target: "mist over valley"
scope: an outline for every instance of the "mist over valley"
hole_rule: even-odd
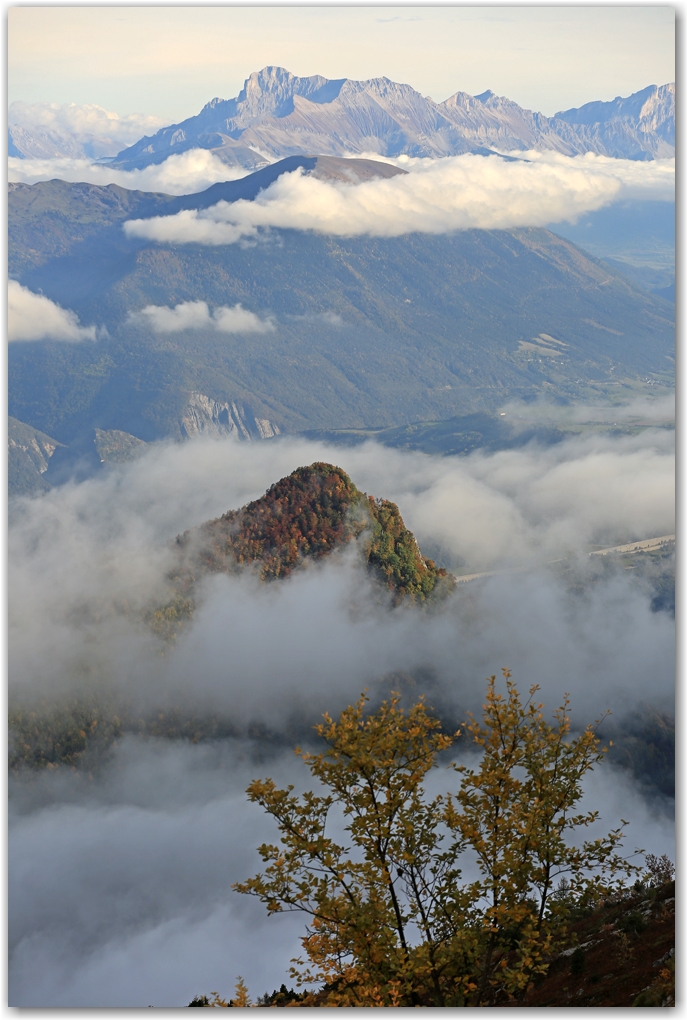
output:
[[[260,818],[236,825],[243,787],[252,774],[296,769],[289,746],[304,741],[323,710],[336,713],[367,687],[376,700],[398,686],[410,697],[424,692],[450,726],[482,703],[482,678],[506,663],[528,682],[540,684],[547,706],[572,691],[575,726],[612,709],[607,729],[625,754],[594,777],[595,804],[632,820],[631,841],[670,852],[670,801],[663,777],[642,758],[641,728],[672,708],[672,618],[668,607],[656,608],[651,576],[639,577],[627,560],[599,570],[584,554],[592,543],[671,531],[672,440],[670,433],[644,432],[639,437],[576,439],[551,447],[445,459],[365,445],[348,451],[300,441],[255,444],[202,440],[159,448],[89,481],[57,487],[40,498],[15,502],[11,538],[13,710],[42,767],[36,775],[20,748],[12,782],[16,853],[43,872],[40,913],[31,915],[24,894],[10,898],[17,935],[11,979],[21,1002],[89,1004],[97,974],[102,1002],[135,1005],[143,991],[135,978],[121,994],[121,969],[143,952],[148,997],[163,1004],[219,981],[225,963],[211,953],[191,978],[170,981],[169,953],[187,959],[188,943],[242,932],[234,947],[235,969],[255,986],[281,980],[274,967],[285,946],[256,970],[255,949],[266,936],[255,912],[233,904],[229,885],[251,866],[248,847],[269,833],[217,854],[224,818],[234,832],[252,832]],[[173,535],[259,495],[269,482],[301,464],[337,458],[355,479],[397,501],[424,551],[435,547],[450,568],[526,566],[459,587],[431,611],[382,599],[352,545],[269,585],[251,573],[208,576],[193,617],[170,645],[148,628],[142,611],[163,594]],[[176,844],[163,885],[118,863],[151,828]],[[93,920],[81,914],[54,944],[48,904],[52,885],[62,897],[87,896]],[[84,888],[78,845],[104,839],[112,825],[118,831],[116,856],[95,851]],[[33,856],[54,826],[77,842],[42,863]],[[94,928],[105,889],[131,889],[113,920]],[[38,986],[26,961],[30,945],[45,977]],[[545,565],[565,551],[574,576]],[[183,829],[195,833],[187,851],[173,834]],[[134,909],[139,882],[145,883],[147,907]],[[84,743],[75,731],[86,719],[92,727]],[[63,715],[51,729],[44,722],[57,709]],[[606,498],[592,500],[602,478]],[[285,918],[278,931],[299,931]]]

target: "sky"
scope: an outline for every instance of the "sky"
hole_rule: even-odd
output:
[[[8,102],[94,103],[120,114],[145,113],[174,122],[196,113],[211,97],[235,97],[248,74],[270,64],[284,66],[295,74],[363,79],[384,76],[410,85],[439,102],[460,90],[476,95],[488,89],[547,115],[594,100],[606,100],[674,80],[674,6],[482,6],[478,7],[430,6],[250,6],[242,7],[87,7],[29,6],[8,8]]]

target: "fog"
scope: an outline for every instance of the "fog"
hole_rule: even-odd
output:
[[[557,167],[582,169],[595,176],[605,176],[620,183],[621,189],[619,197],[621,201],[635,200],[640,201],[652,200],[673,202],[675,198],[675,158],[667,158],[645,161],[618,159],[590,152],[572,157],[567,157],[560,153],[552,151],[540,152],[532,149],[517,155],[530,161]]]
[[[30,793],[58,799],[57,803],[25,805],[20,792],[12,815],[10,921],[12,929],[11,1004],[33,1006],[187,1006],[193,996],[214,990],[231,994],[238,973],[262,992],[262,983],[287,979],[289,959],[298,952],[303,920],[290,916],[270,920],[258,902],[231,892],[230,885],[256,871],[256,845],[274,835],[266,818],[247,802],[244,791],[259,766],[250,767],[240,749],[225,747],[172,746],[153,741],[129,745],[126,741],[120,746],[106,780],[86,794],[66,781],[58,792],[45,779]],[[294,755],[275,763],[281,779],[294,771]]]
[[[432,161],[408,174],[388,179],[376,179],[356,185],[333,183],[305,175],[302,170],[283,175],[251,201],[221,202],[207,210],[185,210],[174,215],[126,222],[126,234],[169,243],[229,244],[254,235],[260,226],[312,230],[332,235],[349,237],[364,234],[393,237],[417,231],[438,234],[469,228],[495,229],[522,226],[538,226],[600,208],[617,197],[621,184],[605,176],[543,164],[505,161],[499,158],[468,155]]]
[[[531,402],[513,401],[503,405],[500,410],[510,418],[529,422],[536,421],[563,424],[590,423],[609,424],[675,424],[675,392],[668,392],[652,397],[638,396],[620,405],[553,404],[543,397]]]
[[[641,691],[650,656],[659,656],[673,622],[650,611],[646,598],[620,577],[592,587],[584,600],[571,600],[546,564],[570,556],[586,571],[585,550],[674,532],[673,432],[658,429],[619,439],[597,436],[464,458],[441,458],[387,449],[371,443],[350,450],[290,439],[254,444],[212,440],[156,446],[137,462],[108,471],[84,483],[54,489],[38,499],[14,501],[9,545],[11,590],[10,627],[13,693],[48,694],[83,682],[77,678],[92,674],[141,699],[189,696],[225,710],[279,714],[305,700],[314,713],[330,707],[330,697],[351,698],[375,675],[424,664],[479,686],[485,673],[507,664],[510,642],[522,647],[520,667],[533,682],[541,682],[547,673],[546,658],[560,648],[562,664],[548,666],[597,703],[607,665],[603,646],[624,665],[616,671],[626,689]],[[319,460],[338,462],[362,490],[395,501],[426,554],[463,573],[510,568],[506,573],[460,592],[432,615],[416,609],[391,612],[361,569],[355,549],[349,549],[273,585],[261,585],[250,572],[240,577],[210,577],[202,587],[199,612],[174,649],[160,659],[157,641],[140,621],[140,612],[165,599],[164,576],[174,561],[171,540],[178,534],[262,494],[270,484],[302,464]],[[618,641],[607,645],[609,633],[618,631]]]
[[[240,973],[254,996],[280,986],[305,923],[296,915],[269,919],[260,904],[229,889],[259,867],[255,847],[275,832],[242,792],[251,778],[271,774],[279,783],[307,784],[307,773],[287,749],[327,710],[334,714],[368,688],[374,700],[399,684],[411,696],[424,692],[443,717],[458,722],[483,701],[485,677],[508,665],[521,689],[540,683],[542,700],[552,708],[570,691],[574,726],[582,726],[610,708],[618,720],[648,699],[660,710],[672,705],[674,623],[668,613],[651,611],[650,594],[626,574],[613,572],[573,591],[550,561],[569,556],[583,582],[589,570],[588,548],[673,532],[673,434],[656,428],[631,438],[586,437],[551,446],[448,459],[366,445],[346,450],[290,438],[252,443],[202,440],[153,447],[139,460],[11,505],[10,545],[10,703],[31,704],[105,692],[145,714],[170,707],[227,718],[242,733],[256,723],[274,734],[270,743],[244,737],[198,744],[125,736],[93,776],[61,769],[12,784],[10,1003],[29,1006],[185,1005],[197,993],[230,994]],[[396,501],[425,553],[458,570],[501,569],[498,575],[464,585],[433,611],[389,605],[363,570],[354,546],[276,583],[260,584],[253,575],[209,577],[199,590],[196,614],[174,645],[164,645],[144,624],[140,612],[162,598],[175,535],[259,496],[277,479],[318,459],[339,464],[362,490]],[[672,825],[658,797],[648,802],[626,774],[606,766],[593,774],[587,794],[609,829],[622,817],[631,820],[629,843],[672,856]]]
[[[270,917],[258,900],[232,892],[231,882],[244,880],[261,868],[255,846],[275,839],[276,827],[242,792],[251,779],[267,775],[301,789],[312,788],[307,769],[292,755],[273,756],[269,761],[250,761],[249,749],[219,746],[124,743],[117,750],[107,778],[86,794],[68,781],[57,791],[52,777],[44,776],[32,791],[33,805],[25,789],[16,795],[10,821],[9,863],[12,877],[10,900],[10,1004],[39,1007],[186,1006],[197,993],[231,995],[237,975],[243,975],[253,997],[292,982],[288,975],[289,960],[300,953],[305,918],[293,913]],[[584,806],[600,809],[602,818],[592,835],[601,834],[629,815],[627,847],[674,855],[671,823],[636,794],[626,777],[603,768],[593,774]],[[456,777],[442,771],[433,775],[433,786],[451,789]]]
[[[389,237],[412,230],[438,232],[467,227],[507,227],[569,221],[614,201],[643,200],[675,201],[675,161],[670,159],[643,161],[615,159],[590,153],[573,157],[535,150],[510,154],[517,162],[471,155],[433,159],[404,156],[383,158],[377,153],[352,154],[352,158],[366,158],[393,164],[409,171],[409,178],[396,177],[390,181],[372,181],[352,189],[305,177],[307,183],[269,188],[262,199],[268,207],[254,213],[254,221],[242,206],[233,205],[244,233],[259,225],[292,226],[353,234],[367,232]],[[226,164],[209,150],[191,149],[139,170],[125,170],[80,157],[8,158],[9,181],[28,184],[57,179],[101,185],[116,184],[127,189],[178,195],[199,193],[217,182],[242,178],[251,171]],[[214,218],[227,233],[227,222],[213,214]],[[441,209],[449,210],[447,222],[442,221]],[[403,225],[395,231],[394,217]]]
[[[619,199],[625,201],[633,199],[640,200],[668,201],[673,202],[675,198],[675,159],[669,158],[642,161],[610,157],[591,152],[573,156],[567,156],[553,150],[513,150],[503,154],[513,159],[559,167],[563,171],[573,169],[596,176],[606,176],[620,185]],[[357,154],[357,158],[365,158],[392,163],[410,172],[432,168],[438,160],[402,155],[395,157],[386,157],[374,152]]]

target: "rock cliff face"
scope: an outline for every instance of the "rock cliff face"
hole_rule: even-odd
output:
[[[45,434],[14,418],[8,417],[8,487],[10,496],[33,495],[46,490],[50,487],[43,477],[49,465],[50,460],[55,451],[61,444]]]
[[[575,136],[588,146],[588,151],[603,153],[610,156],[636,159],[667,158],[675,156],[675,84],[671,83],[660,87],[651,86],[627,98],[618,97],[610,102],[593,102],[576,109],[560,112],[555,115],[556,130],[562,137],[566,137],[565,125],[569,125]]]
[[[278,426],[267,419],[255,417],[249,408],[235,402],[223,402],[214,400],[201,393],[191,393],[187,405],[180,418],[180,429],[185,439],[201,435],[211,436],[217,438],[232,435],[243,441],[272,438],[281,433]]]
[[[70,448],[18,419],[8,417],[8,491],[10,497],[36,495],[73,477],[78,467],[80,480],[93,474],[104,465],[124,464],[139,458],[150,448],[150,444],[123,430],[95,428],[90,436],[83,437]],[[219,438],[232,435],[241,441],[267,440],[280,434],[279,426],[267,419],[256,417],[248,407],[238,401],[224,402],[214,400],[201,393],[191,393],[179,421],[181,436],[186,439],[204,435]]]
[[[596,102],[546,118],[488,90],[476,98],[460,91],[439,104],[408,86],[381,77],[360,82],[348,79],[328,80],[320,76],[299,77],[280,67],[267,67],[250,75],[238,96],[230,100],[214,99],[196,116],[144,138],[118,154],[116,164],[124,168],[140,167],[194,147],[209,148],[228,161],[247,159],[245,167],[291,155],[314,153],[335,156],[374,152],[391,157],[401,155],[437,157],[472,151],[529,149],[552,150],[571,155],[588,151],[639,160],[674,155],[674,85],[650,86],[633,96],[608,103]]]

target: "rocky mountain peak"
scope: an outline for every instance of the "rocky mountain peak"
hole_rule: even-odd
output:
[[[298,77],[283,67],[270,65],[250,74],[236,99],[212,99],[197,116],[166,128],[118,154],[116,166],[136,169],[195,147],[210,149],[226,162],[254,169],[268,160],[312,153],[339,157],[376,150],[380,155],[438,157],[469,152],[485,153],[527,149],[554,150],[569,155],[588,152],[641,160],[674,154],[674,86],[650,86],[633,96],[608,103],[594,103],[547,118],[489,90],[475,97],[459,91],[441,104],[423,96],[408,84],[395,82],[384,76],[363,81],[346,78],[330,80],[320,75]]]
[[[651,118],[661,121],[675,115],[675,84],[671,83],[660,87],[652,85],[625,98],[619,96],[610,101],[601,101],[588,103],[579,108],[563,111],[555,114],[555,119],[563,120],[571,124],[583,124],[588,125],[604,123],[618,119],[641,122]]]
[[[206,104],[202,109],[201,113],[213,110],[219,105],[227,101],[219,97],[215,97]]]
[[[329,103],[335,99],[341,86],[345,80],[331,81],[319,75],[300,78],[282,67],[268,66],[259,71],[253,72],[245,82],[244,86],[236,100],[237,112],[242,122],[248,123],[251,118],[267,116],[284,117],[293,111],[293,100],[296,95],[317,103]]]

